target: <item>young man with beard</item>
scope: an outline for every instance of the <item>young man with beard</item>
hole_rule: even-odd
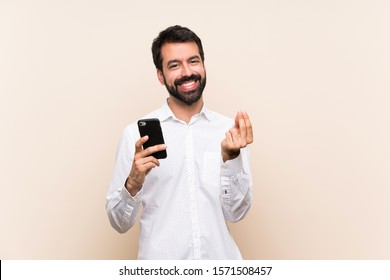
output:
[[[140,138],[136,122],[125,128],[118,148],[114,172],[107,196],[107,211],[112,226],[120,233],[128,231],[134,224],[142,205],[143,211],[141,216],[138,259],[241,259],[241,254],[228,229],[226,221],[237,222],[243,218],[251,206],[251,177],[247,147],[253,140],[252,126],[248,114],[244,112],[238,112],[234,120],[223,116],[208,109],[204,105],[202,94],[206,84],[206,75],[202,43],[198,36],[186,27],[172,26],[161,32],[153,42],[152,49],[153,58],[159,81],[168,89],[169,97],[160,109],[143,117],[160,119],[166,145],[158,145],[143,149],[143,144],[148,140],[148,136]],[[150,154],[167,149],[168,158],[158,160]]]

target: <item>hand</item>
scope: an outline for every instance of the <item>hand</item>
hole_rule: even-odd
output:
[[[138,140],[135,144],[135,151],[134,158],[132,166],[129,177],[126,181],[126,187],[130,194],[134,197],[142,188],[146,175],[154,168],[160,165],[159,161],[153,156],[151,156],[154,152],[161,151],[166,149],[166,145],[163,144],[152,146],[144,150],[142,145],[149,139],[147,135]]]
[[[235,119],[235,123],[233,127],[225,134],[225,139],[221,143],[221,152],[224,162],[236,158],[240,153],[240,149],[245,147],[253,142],[253,135],[252,126],[248,114],[245,112],[238,112]]]

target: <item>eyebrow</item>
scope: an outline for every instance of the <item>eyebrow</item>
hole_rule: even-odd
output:
[[[167,62],[167,66],[169,66],[171,64],[181,62],[181,60],[177,59],[172,59],[174,60],[170,60]]]
[[[188,60],[191,60],[195,58],[200,60],[200,59],[199,55],[193,55],[195,56],[191,56]]]
[[[167,66],[168,66],[173,63],[179,63],[183,60],[177,59],[172,59],[174,60],[170,60],[167,62]],[[195,58],[200,60],[200,56],[199,55],[195,55],[190,57],[186,60],[189,61],[191,61],[189,60],[195,59]]]

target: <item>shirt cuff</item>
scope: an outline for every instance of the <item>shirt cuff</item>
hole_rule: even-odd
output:
[[[245,187],[240,185],[240,177],[242,177],[244,173],[243,162],[242,157],[240,154],[237,158],[223,162],[222,160],[221,169],[221,195],[222,199],[227,205],[231,205],[233,199],[245,192]]]
[[[230,160],[228,160],[225,162],[224,163],[222,159],[221,169],[222,175],[229,176],[235,176],[240,173],[244,171],[243,164],[242,156],[240,155],[234,159]]]
[[[142,189],[133,197],[129,192],[125,186],[123,186],[123,188],[121,192],[121,196],[125,199],[128,204],[134,207],[139,202],[141,197],[142,197]]]

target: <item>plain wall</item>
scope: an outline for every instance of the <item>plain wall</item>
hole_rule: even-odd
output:
[[[251,147],[252,170],[254,175],[254,199],[252,209],[243,221],[229,225],[245,259],[390,259],[390,134],[389,130],[390,72],[390,2],[385,0],[277,1],[186,1],[70,0],[0,0],[0,119],[1,123],[0,168],[0,259],[132,259],[137,257],[138,225],[122,236],[112,229],[105,212],[105,196],[113,169],[117,143],[124,127],[150,111],[160,107],[168,95],[157,79],[150,52],[151,43],[160,31],[171,25],[178,24],[192,28],[202,39],[204,44],[208,82],[204,95],[207,107],[233,117],[238,109],[249,111],[255,130],[255,141]]]

